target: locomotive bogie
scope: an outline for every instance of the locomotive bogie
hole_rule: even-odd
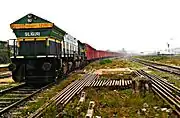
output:
[[[62,65],[62,61],[58,59],[54,58],[50,58],[48,57],[46,58],[13,58],[11,59],[13,64],[17,65],[16,66],[16,68],[13,72],[12,70],[12,75],[13,79],[17,82],[21,82],[24,81],[28,83],[48,83],[54,81],[58,75],[62,70],[61,69]]]

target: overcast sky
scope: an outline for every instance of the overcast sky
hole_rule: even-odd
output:
[[[138,52],[141,51],[149,51],[167,48],[167,42],[169,42],[171,47],[180,47],[180,0],[27,0],[29,1],[21,0],[2,0],[0,6],[0,40],[7,40],[15,37],[15,36],[9,26],[9,24],[29,13],[32,13],[48,20],[54,23],[59,27],[78,39],[89,44],[98,49],[121,50],[123,47],[124,49]]]

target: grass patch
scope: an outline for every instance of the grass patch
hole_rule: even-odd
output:
[[[105,60],[102,60],[98,63],[101,65],[105,64],[112,63],[112,60],[108,59],[103,59]]]
[[[156,56],[137,56],[137,58],[140,58],[152,61],[156,61],[165,60],[170,58],[170,56],[166,56],[162,55],[163,56],[159,55],[154,55]]]
[[[129,68],[133,70],[135,70],[140,69],[144,67],[145,66],[141,64],[136,62],[128,61],[127,60],[128,66]]]
[[[154,106],[158,106],[158,108],[160,108],[166,106],[166,104],[156,96],[152,93],[146,94],[145,98],[139,95],[133,95],[131,89],[123,90],[110,90],[106,88],[97,89],[93,88],[85,90],[88,95],[87,94],[86,101],[80,107],[80,109],[78,113],[76,109],[77,107],[79,105],[77,105],[79,98],[77,97],[73,99],[73,101],[67,104],[64,110],[65,116],[72,116],[70,117],[76,116],[81,117],[85,117],[87,111],[88,105],[91,100],[95,101],[96,105],[95,104],[95,109],[94,116],[102,116],[102,118],[108,118],[116,116],[118,118],[123,117],[138,118],[151,117],[155,117],[158,113],[158,117],[164,117],[164,116],[168,117],[168,114],[164,112],[158,111],[153,108]],[[144,103],[148,104],[148,107],[146,108],[147,112],[142,112],[141,109],[143,108]],[[139,111],[141,111],[139,115],[137,112]]]
[[[86,66],[85,68],[87,71],[94,70],[103,69],[107,69],[112,68],[110,69],[121,68],[127,68],[136,69],[144,67],[140,64],[134,62],[128,61],[130,60],[120,59],[107,59],[109,60],[105,59],[107,60],[102,60],[93,62]]]
[[[121,72],[118,74],[104,74],[100,75],[100,79],[131,79],[137,76],[134,72],[129,73],[131,72],[127,73]]]
[[[180,56],[138,56],[138,58],[141,58],[147,60],[158,62],[172,65],[180,66]]]
[[[11,84],[0,85],[0,90],[1,90],[12,87],[17,86],[21,83],[9,83]]]
[[[84,68],[87,70],[92,70],[96,69],[95,70],[102,69],[106,69],[113,68],[111,69],[118,68],[123,68],[128,67],[128,62],[126,60],[118,59],[112,59],[110,60],[109,58],[108,60],[104,60],[96,61],[91,63],[87,66]]]
[[[88,107],[90,101],[92,100],[96,103],[94,111],[94,115],[100,116],[103,118],[109,118],[113,117],[120,118],[126,117],[131,118],[138,118],[153,117],[151,118],[158,117],[169,117],[169,114],[160,110],[160,108],[167,107],[167,104],[166,104],[157,96],[152,93],[146,93],[146,95],[145,96],[141,96],[137,94],[136,95],[132,94],[132,90],[131,89],[121,90],[111,90],[107,88],[89,88],[84,91],[87,93],[86,99],[84,103],[80,105],[78,105],[79,97],[75,96],[65,107],[63,111],[64,116],[63,117],[63,118],[76,117],[85,117]],[[120,68],[124,68],[139,69],[143,67],[145,67],[138,63],[127,61],[129,60],[116,59],[112,59],[112,63],[104,63],[104,61],[101,65],[99,60],[90,64],[85,68],[88,70],[99,69]],[[101,79],[113,78],[113,79],[117,78],[121,79],[128,78],[126,79],[135,77],[134,73],[133,73],[119,72],[121,73],[101,75]],[[146,112],[141,111],[143,110],[145,102],[149,106],[146,108]],[[158,110],[153,108],[158,106]]]
[[[54,118],[55,118],[58,113],[57,108],[56,106],[52,106],[47,108],[45,113],[43,114],[43,118],[51,118],[49,117]]]

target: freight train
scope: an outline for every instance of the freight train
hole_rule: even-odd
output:
[[[11,39],[13,43],[13,55],[11,58],[12,64],[8,67],[12,72],[12,78],[17,82],[21,82],[23,81],[31,83],[46,83],[54,81],[60,76],[65,75],[71,71],[78,68],[84,66],[88,62],[93,61],[99,59],[118,56],[120,53],[97,50],[89,45],[90,44],[83,43],[72,36],[63,30],[58,27],[53,23],[37,16],[33,14],[28,14],[9,25],[18,39]]]

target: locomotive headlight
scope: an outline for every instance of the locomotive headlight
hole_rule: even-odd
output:
[[[28,21],[27,19],[28,23],[32,23],[32,19],[28,19]]]
[[[42,69],[45,71],[49,71],[51,68],[52,64],[48,62],[46,62],[42,65]]]
[[[32,23],[33,18],[31,17],[33,17],[32,14],[28,14],[28,16],[26,17],[28,17],[27,21],[28,23]]]

